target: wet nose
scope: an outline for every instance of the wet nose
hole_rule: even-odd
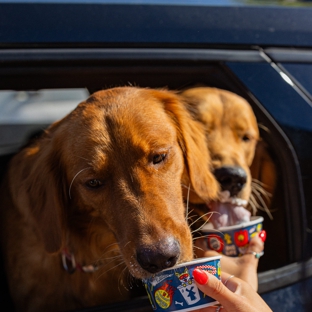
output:
[[[179,258],[180,254],[180,244],[172,237],[168,237],[164,241],[160,241],[155,244],[151,245],[144,245],[140,247],[137,251],[137,260],[141,267],[147,271],[151,273],[156,273],[164,269],[174,266]]]
[[[247,179],[247,175],[245,171],[242,167],[236,166],[224,166],[214,170],[214,174],[216,178],[220,184],[223,192],[224,191],[226,190],[230,192],[231,197],[236,195],[242,190],[246,183]]]

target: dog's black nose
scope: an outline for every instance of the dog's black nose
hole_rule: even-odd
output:
[[[180,254],[180,246],[178,242],[172,237],[167,239],[164,241],[160,241],[157,243],[150,246],[144,245],[140,247],[137,251],[137,260],[141,267],[147,271],[151,273],[156,273],[164,269],[174,266],[179,258]]]
[[[224,191],[226,190],[230,192],[231,197],[237,195],[242,189],[245,185],[247,180],[247,175],[245,171],[242,167],[236,166],[224,166],[214,170],[214,174],[216,178],[220,184],[223,192]]]

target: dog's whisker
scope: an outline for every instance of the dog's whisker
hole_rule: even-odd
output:
[[[253,204],[255,211],[255,213],[258,209],[262,210],[262,208],[259,202],[258,203],[256,192],[255,194],[254,190],[252,194],[250,194],[250,204]]]
[[[268,185],[263,182],[255,178],[252,178],[252,183],[254,183],[260,185],[264,187],[268,187],[266,186]]]
[[[115,257],[122,257],[122,256],[119,251],[119,248],[115,248],[113,249],[107,250],[101,254],[99,258],[101,262],[102,260],[103,262],[103,260]],[[111,257],[107,257],[105,256],[111,253],[119,253],[116,255]]]
[[[271,220],[273,220],[273,217],[271,213],[272,209],[270,209],[264,199],[265,199],[269,202],[270,202],[270,198],[273,195],[264,188],[266,185],[260,181],[256,179],[253,179],[252,184],[252,200],[254,205],[259,209],[265,211]]]
[[[259,209],[265,211],[268,215],[271,220],[273,220],[273,217],[267,205],[263,199],[261,195],[262,194],[258,194],[260,193],[256,191],[254,193],[258,200],[260,201],[261,205],[258,206]]]
[[[189,210],[188,214],[192,213],[194,210],[195,209],[190,209],[192,210]]]
[[[272,197],[271,193],[265,190],[263,187],[256,184],[253,184],[252,182],[252,188],[253,188],[263,195],[269,202],[270,198],[271,197]]]
[[[126,286],[124,282],[125,278],[123,278],[125,274],[126,274],[130,271],[127,271],[127,267],[125,264],[125,266],[121,271],[118,278],[118,289],[120,293],[122,293],[120,288],[119,285],[123,287],[126,291],[128,291],[132,288],[131,284],[129,287]]]
[[[201,236],[195,237],[194,236],[193,241],[201,238],[206,238],[210,235],[212,234],[202,234]],[[211,229],[209,230],[220,234],[223,235],[223,232],[217,229]],[[196,231],[198,231],[197,229]]]
[[[268,185],[259,180],[255,179],[254,180],[253,178],[251,183],[257,187],[262,188],[265,193],[266,191],[269,195],[270,193],[264,189],[269,187],[268,186]]]
[[[269,128],[268,128],[265,126],[259,123],[258,122],[258,127],[267,132],[267,133],[271,133],[270,132]]]
[[[266,203],[263,198],[263,195],[266,200],[270,201],[270,199],[266,193],[268,193],[264,191],[263,193],[261,190],[261,188],[254,188],[252,189],[252,193],[254,196],[255,201],[257,197],[258,201],[259,200],[261,205],[258,206],[264,208],[264,210],[268,210],[267,204]]]
[[[190,191],[194,192],[196,191],[189,186],[191,185],[188,185],[188,186],[182,183],[181,182],[181,186],[187,189],[190,189]]]
[[[100,258],[98,258],[98,260],[94,263],[97,263],[99,265],[105,266],[116,260],[121,259],[123,258],[121,254],[119,255],[117,255],[109,257],[105,256],[105,255]]]
[[[98,261],[110,260],[114,260],[123,258],[122,257],[122,255],[117,255],[115,256],[102,258],[101,260]]]
[[[187,220],[188,221],[189,219],[192,223],[192,219],[196,217],[198,217],[198,215],[194,215],[196,214],[189,216]]]
[[[103,252],[99,260],[96,261],[101,263],[108,260],[111,260],[103,265],[103,266],[107,265],[119,259],[123,259],[123,257],[118,246],[118,243],[113,243],[109,245],[105,248],[106,251]],[[118,252],[118,254],[114,256],[109,257],[105,257],[108,253],[112,253],[110,252]],[[107,250],[110,247],[114,246],[115,244],[116,246],[117,247],[110,250]],[[124,246],[125,247],[132,241],[128,241]]]
[[[127,276],[128,276],[127,280],[126,280],[128,284],[130,289],[133,289],[135,287],[139,287],[139,283],[138,285],[139,280],[135,278],[130,274],[129,270],[127,271],[126,272]]]
[[[107,270],[106,269],[103,273],[102,271],[101,274],[99,274],[98,278],[102,276],[108,272],[115,269],[121,265],[126,263],[122,260],[121,262],[112,267]]]
[[[258,204],[255,199],[253,195],[254,194],[250,194],[250,196],[249,203],[252,209],[253,215],[255,215],[257,211]]]
[[[73,178],[70,184],[69,189],[69,199],[71,199],[71,188],[74,181],[79,174],[85,170],[89,169],[92,167],[87,167],[83,169],[82,169],[77,173],[76,174]]]
[[[261,208],[261,205],[265,207],[267,207],[267,203],[265,201],[266,199],[269,203],[270,201],[270,199],[265,196],[260,192],[256,189],[253,189],[252,193],[253,193],[255,200],[258,199],[260,203],[259,207]]]
[[[203,223],[205,224],[203,224],[198,228],[192,231],[191,233],[193,236],[193,234],[198,232],[209,222],[210,218],[208,219]]]
[[[127,269],[127,266],[125,266],[123,270],[120,272],[119,277],[119,281],[122,286],[127,290],[132,289],[132,280],[131,275]],[[126,276],[124,279],[123,276],[126,275]],[[125,284],[126,281],[126,286]]]
[[[112,262],[117,259],[121,259],[123,258],[119,251],[119,249],[111,249],[113,250],[108,250],[101,255],[96,262],[96,263],[101,264],[104,266]],[[110,253],[119,253],[115,255],[107,257],[106,255]],[[109,262],[106,261],[110,260],[109,261]]]
[[[273,220],[273,216],[272,216],[271,212],[275,211],[273,210],[268,208],[267,204],[263,201],[263,199],[260,194],[256,194],[255,192],[255,196],[253,195],[251,195],[252,199],[250,202],[250,205],[256,207],[253,209],[258,210],[256,209],[260,210],[265,211],[271,220]],[[260,203],[258,202],[259,200],[260,202]]]
[[[118,247],[118,243],[117,242],[113,242],[115,243],[112,243],[106,246],[106,249],[105,247],[104,251],[109,248],[115,245]]]
[[[256,189],[252,189],[254,190],[252,191],[256,198],[258,198],[261,203],[261,204],[266,205],[261,195],[263,194],[258,190]]]
[[[121,257],[115,257],[117,258],[105,259],[107,261],[101,260],[99,260],[95,263],[102,269],[103,269],[108,266],[109,266],[114,263],[118,261],[123,261],[123,258]]]
[[[201,251],[206,251],[202,248],[194,245],[193,247]]]
[[[106,253],[116,251],[120,250],[119,249],[118,244],[119,243],[115,242],[113,243],[112,243],[106,246],[104,250],[102,252],[101,257],[103,257]],[[113,249],[107,250],[112,247],[115,246]]]
[[[75,155],[75,156],[79,158],[87,161],[88,162],[89,162],[91,161],[81,156]]]
[[[211,217],[213,213],[219,213],[217,212],[212,212],[210,211],[204,214],[199,217],[188,226],[190,227],[200,220],[201,219],[208,215],[211,215],[206,221],[205,219],[205,224],[209,221]]]
[[[186,208],[186,222],[188,217],[189,202],[190,187],[190,185],[189,183],[187,195]]]
[[[131,241],[128,241],[124,246],[124,249],[129,243],[130,245]]]

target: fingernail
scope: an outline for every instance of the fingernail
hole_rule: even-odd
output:
[[[259,234],[259,236],[264,243],[266,239],[266,237],[267,235],[265,230],[262,230]]]
[[[195,281],[202,285],[206,284],[208,280],[208,275],[202,270],[198,269],[194,269],[193,274],[193,278],[194,276]]]

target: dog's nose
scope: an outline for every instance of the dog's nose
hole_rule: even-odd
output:
[[[151,273],[156,273],[164,269],[174,266],[179,258],[180,254],[180,245],[173,237],[167,239],[164,241],[160,241],[157,243],[150,246],[144,245],[140,247],[137,251],[137,260],[141,267],[147,271]]]
[[[224,191],[226,190],[230,192],[231,197],[236,195],[242,190],[246,183],[247,179],[247,175],[245,171],[242,167],[236,166],[224,166],[214,170],[214,174],[216,178],[220,184],[223,192]]]

